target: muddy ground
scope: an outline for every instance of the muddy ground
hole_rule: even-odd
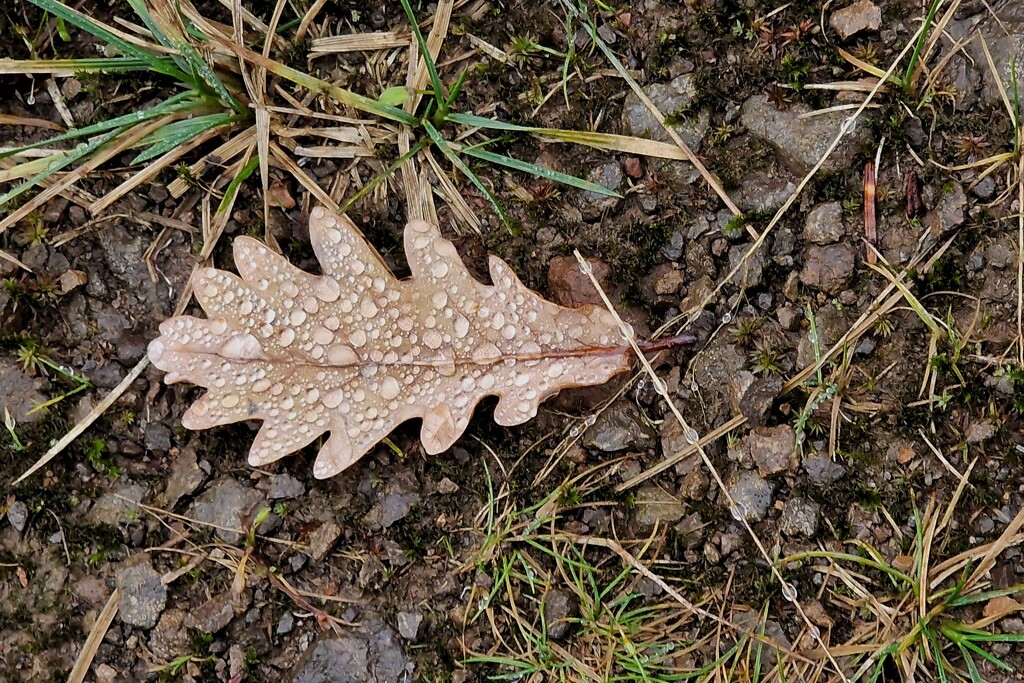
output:
[[[683,416],[706,441],[706,456],[736,504],[731,509],[712,472],[694,453],[642,482],[639,475],[688,446],[684,431],[643,374],[559,395],[522,427],[497,427],[486,400],[459,444],[440,456],[424,457],[416,425],[406,424],[345,473],[322,482],[311,475],[317,444],[270,467],[251,469],[245,457],[258,423],[190,433],[179,420],[199,390],[165,384],[151,366],[85,433],[25,483],[11,483],[139,364],[161,321],[170,316],[196,259],[200,235],[163,226],[151,216],[174,216],[197,230],[201,213],[167,194],[172,169],[97,216],[60,197],[0,236],[0,246],[33,272],[0,260],[0,400],[17,424],[0,438],[0,676],[3,681],[64,681],[116,589],[119,611],[105,631],[85,680],[476,681],[509,674],[522,680],[610,680],[757,679],[748,633],[760,633],[756,670],[764,680],[840,680],[819,644],[888,643],[871,604],[895,607],[906,594],[870,567],[809,560],[771,570],[745,523],[772,560],[819,548],[865,554],[869,545],[891,566],[913,565],[915,518],[959,500],[931,551],[933,564],[998,539],[1024,501],[1018,199],[1014,128],[978,40],[959,51],[953,41],[983,34],[1012,99],[1009,63],[1024,64],[1024,13],[1013,3],[961,2],[918,84],[879,93],[754,254],[742,260],[773,215],[826,151],[853,108],[803,116],[815,110],[860,103],[867,94],[805,87],[862,78],[839,50],[886,69],[907,45],[924,15],[918,0],[844,3],[685,2],[633,1],[591,7],[601,35],[747,217],[741,222],[688,164],[511,137],[504,151],[609,186],[623,198],[602,198],[492,167],[478,167],[515,222],[507,229],[463,175],[451,176],[484,223],[480,237],[458,224],[439,200],[440,220],[472,272],[486,280],[486,253],[501,255],[530,287],[566,305],[599,301],[570,254],[580,249],[640,337],[663,326],[697,335],[697,344],[659,355],[655,367]],[[458,7],[442,54],[462,60],[441,70],[446,79],[470,65],[461,107],[514,122],[669,139],[577,23],[567,36],[564,6],[513,1]],[[886,277],[866,264],[863,180],[884,137],[877,189],[877,250],[945,332],[937,338],[905,298],[872,321],[821,370],[786,386],[885,299]],[[169,86],[158,79],[105,77],[62,84],[67,106],[81,124],[120,113]],[[361,202],[349,213],[400,276],[407,274],[400,244],[406,214],[397,180],[385,198]],[[272,167],[271,182],[295,203],[266,217],[286,256],[305,270],[318,269],[303,228],[312,199],[286,171]],[[327,35],[406,28],[401,12],[337,0],[323,10]],[[2,114],[61,122],[41,78],[3,75]],[[212,262],[232,271],[231,238],[264,230],[257,174],[243,189]],[[40,25],[41,13],[15,0],[0,15],[9,56],[30,56],[16,30]],[[988,591],[1024,582],[1020,550],[1011,543],[985,574]],[[346,73],[349,88],[373,88],[360,52],[316,61],[323,75]],[[80,183],[100,197],[125,177],[131,152]],[[1002,633],[1024,633],[1022,615],[1003,602],[988,627]],[[43,138],[39,126],[4,126],[3,146]],[[76,33],[71,42],[53,39],[41,58],[94,49]],[[835,577],[839,566],[857,573],[878,599],[874,604]],[[1013,160],[979,181],[985,167],[948,170],[1006,151]],[[999,642],[987,648],[1019,671],[1024,664],[1021,645]],[[325,188],[343,164],[315,158],[306,167]],[[835,655],[847,679],[863,666],[863,653]],[[575,50],[566,103],[558,86],[568,46]],[[965,624],[991,614],[981,601],[956,613]],[[1020,679],[980,659],[984,681]],[[478,38],[514,57],[502,62],[479,48]],[[205,14],[228,22],[222,6],[196,2]],[[904,680],[890,663],[876,680]],[[80,386],[53,366],[68,368],[90,383]],[[252,11],[266,18],[275,3],[259,2]],[[303,67],[306,44],[289,57]]]

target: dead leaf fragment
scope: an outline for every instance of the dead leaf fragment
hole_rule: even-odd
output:
[[[1024,605],[1008,596],[1000,596],[988,601],[985,606],[983,611],[984,617],[998,619],[1024,609]]]
[[[78,287],[84,285],[88,282],[88,276],[86,272],[79,270],[72,270],[68,269],[59,278],[59,282],[61,294],[66,294]]]
[[[493,255],[489,260],[491,286],[472,279],[451,242],[443,238],[436,226],[414,220],[405,228],[405,251],[413,277],[399,282],[349,219],[317,207],[310,214],[310,240],[322,267],[322,277],[299,270],[259,241],[241,236],[234,241],[234,259],[241,276],[211,268],[198,270],[194,278],[195,296],[209,318],[181,316],[166,320],[148,350],[153,364],[167,372],[166,383],[190,382],[209,389],[181,418],[187,429],[202,429],[255,418],[265,422],[249,452],[249,463],[259,467],[293,453],[330,431],[313,466],[317,478],[331,477],[353,464],[402,422],[421,417],[420,439],[428,455],[448,449],[467,427],[476,404],[487,395],[499,396],[493,419],[502,426],[521,424],[536,415],[539,403],[564,388],[599,384],[628,368],[629,357],[611,313],[592,304],[572,310],[547,301],[523,286],[507,264]]]
[[[911,448],[906,446],[899,449],[896,458],[899,464],[906,465],[913,461],[916,455],[915,451]]]

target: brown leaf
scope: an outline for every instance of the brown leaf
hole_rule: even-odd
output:
[[[203,429],[248,419],[265,421],[249,452],[249,463],[258,467],[297,451],[329,431],[313,467],[316,478],[330,477],[350,466],[403,421],[422,417],[421,440],[427,454],[447,450],[464,431],[476,405],[487,394],[500,397],[493,416],[499,425],[518,425],[535,416],[539,403],[565,387],[599,384],[628,368],[628,356],[610,312],[592,305],[571,310],[546,301],[524,287],[504,261],[490,257],[490,286],[472,279],[452,243],[442,238],[437,227],[415,220],[405,229],[405,250],[413,277],[397,281],[349,219],[318,208],[311,213],[310,239],[325,275],[316,276],[297,269],[260,242],[243,236],[234,241],[234,260],[242,277],[208,267],[195,273],[195,295],[209,318],[178,316],[161,324],[161,336],[149,344],[149,356],[170,383],[187,381],[209,389],[181,418],[187,429]]]
[[[1008,596],[1002,596],[991,599],[987,602],[984,608],[983,613],[986,618],[1000,618],[1024,609],[1023,605],[1012,598]]]
[[[66,294],[78,287],[88,282],[88,275],[84,271],[68,269],[59,278],[60,289],[62,294]]]
[[[896,458],[899,464],[906,465],[913,461],[916,455],[915,451],[911,448],[905,446],[900,448],[896,455]]]

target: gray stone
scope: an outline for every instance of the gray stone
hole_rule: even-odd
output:
[[[822,487],[828,486],[843,478],[846,472],[845,467],[839,463],[834,462],[827,454],[816,454],[803,458],[803,467],[810,481],[817,486]]]
[[[154,627],[166,605],[167,593],[160,573],[154,570],[147,555],[144,560],[137,564],[119,569],[116,573],[117,586],[120,592],[119,617],[123,623],[144,629],[149,629]]]
[[[968,200],[961,185],[953,182],[951,189],[947,192],[943,193],[936,203],[935,208],[926,215],[923,222],[930,230],[933,237],[941,237],[960,225],[964,222],[968,205]]]
[[[192,494],[205,481],[206,475],[198,465],[195,450],[190,447],[184,447],[171,464],[171,471],[164,494],[165,504],[172,509],[181,498]]]
[[[773,486],[756,472],[744,470],[732,476],[727,484],[727,489],[731,498],[739,509],[739,513],[748,520],[759,520],[764,518],[772,502]]]
[[[287,473],[271,475],[268,496],[271,500],[286,499],[296,498],[304,495],[306,489],[303,483],[299,480]]]
[[[322,638],[306,651],[289,676],[283,679],[289,683],[400,683],[414,680],[413,665],[399,644],[394,632],[375,617],[363,620],[359,628],[332,638]]]
[[[171,433],[169,428],[165,424],[153,422],[147,425],[144,432],[144,443],[147,449],[154,451],[166,452],[170,450],[171,446]]]
[[[735,284],[749,288],[754,288],[761,284],[765,262],[765,255],[761,248],[754,251],[733,277],[731,281]],[[730,272],[739,266],[750,249],[751,245],[735,245],[729,249],[728,257]]]
[[[226,543],[237,544],[246,530],[252,513],[265,504],[261,494],[232,478],[222,478],[212,484],[192,505],[191,516],[202,522],[216,526],[216,534]]]
[[[275,630],[277,635],[285,635],[289,633],[293,630],[295,621],[293,613],[290,611],[285,611],[281,617]]]
[[[12,527],[19,533],[24,531],[29,515],[28,508],[25,502],[19,500],[11,504],[7,511],[7,518]]]
[[[769,377],[756,377],[742,394],[738,404],[739,412],[746,418],[751,426],[757,427],[763,425],[768,412],[783,389],[784,381],[781,377],[773,376]]]
[[[854,273],[856,261],[856,255],[851,246],[843,244],[822,246],[814,245],[807,250],[804,266],[800,273],[800,281],[807,286],[830,293],[835,294],[847,286]]]
[[[975,422],[968,426],[965,433],[965,439],[968,444],[973,444],[982,443],[995,436],[997,429],[991,422]]]
[[[409,472],[399,471],[387,481],[383,493],[378,502],[366,516],[366,522],[372,526],[379,526],[385,529],[407,516],[413,507],[420,503],[421,497],[418,491],[419,485]]]
[[[988,46],[997,73],[993,74],[990,68],[980,68],[981,76],[984,82],[983,96],[990,103],[1003,103],[999,83],[1007,94],[1012,97],[1013,64],[1017,64],[1016,73],[1018,91],[1024,92],[1024,69],[1020,68],[1024,61],[1024,4],[1012,1],[1004,3],[997,10],[998,20],[990,16],[986,16],[978,27]],[[980,44],[980,40],[973,40],[970,53],[978,64],[984,65],[988,63]],[[974,33],[975,28],[967,22],[962,22],[966,25],[960,32],[966,34]]]
[[[603,195],[595,192],[585,191],[580,194],[580,208],[584,217],[589,220],[599,217],[603,213],[616,207],[621,200],[621,197]],[[588,175],[588,180],[614,191],[618,191],[622,184],[624,177],[622,166],[617,162],[613,161],[596,166]]]
[[[634,499],[634,512],[637,525],[644,530],[650,530],[657,524],[673,524],[686,514],[686,507],[681,501],[658,486],[651,484],[640,488],[636,493]]]
[[[216,595],[195,610],[189,613],[184,622],[186,627],[201,633],[214,634],[227,626],[234,616],[234,611],[231,593],[223,592]]]
[[[145,486],[140,484],[118,484],[99,498],[86,516],[87,521],[93,524],[105,524],[111,526],[117,526],[124,522],[137,519],[140,513],[140,509],[137,504],[148,494]]]
[[[788,178],[774,177],[763,171],[757,171],[742,179],[738,188],[731,195],[738,207],[745,213],[764,213],[777,211],[796,190],[797,185]]]
[[[693,105],[697,92],[694,74],[684,74],[665,84],[653,84],[642,89],[664,116],[670,120],[676,120],[672,126],[688,146],[694,151],[698,149],[708,128],[710,116],[705,110],[695,114],[685,111]],[[671,140],[668,134],[646,106],[634,93],[630,92],[626,98],[623,110],[624,127],[633,135],[665,142]]]
[[[190,646],[190,638],[184,624],[187,613],[183,609],[171,608],[162,614],[149,639],[149,648],[158,659],[169,661],[189,652]]]
[[[561,640],[568,636],[573,623],[569,621],[577,616],[579,608],[579,601],[577,596],[572,592],[556,589],[550,589],[543,598],[544,621],[548,637],[554,640]]]
[[[766,477],[786,471],[791,467],[796,465],[795,440],[794,430],[789,425],[781,425],[774,427],[764,427],[755,429],[748,435],[748,442],[750,453],[761,475]]]
[[[654,440],[654,430],[644,422],[636,405],[626,400],[620,400],[601,413],[594,424],[586,433],[584,446],[606,452],[613,452],[648,447]]]
[[[811,110],[803,104],[793,104],[781,111],[764,95],[756,95],[745,102],[741,111],[741,123],[754,135],[771,145],[779,156],[780,160],[795,174],[802,177],[811,169],[826,152],[848,117],[848,112],[836,112],[805,118],[800,117]],[[849,159],[854,157],[864,138],[866,126],[861,120],[853,131],[845,135],[835,150],[823,164],[820,170],[828,172],[846,169]]]
[[[882,17],[880,8],[869,0],[859,0],[852,4],[836,11],[831,16],[829,22],[832,27],[844,41],[856,34],[863,31],[878,31],[881,25]]]
[[[419,627],[423,619],[422,615],[418,612],[414,612],[402,611],[397,614],[397,625],[399,633],[402,637],[411,642],[415,642],[418,636]]]
[[[837,242],[843,237],[845,230],[842,219],[843,213],[841,205],[837,202],[828,202],[814,207],[807,216],[803,234],[805,239],[816,244],[823,245]]]
[[[334,521],[328,521],[320,526],[310,534],[308,545],[308,552],[311,557],[316,563],[323,559],[341,533],[341,529]]]
[[[33,411],[34,407],[48,400],[39,389],[39,381],[24,372],[17,364],[0,361],[0,421],[4,420],[4,410],[8,411],[17,424],[26,425],[34,423],[47,413],[43,410]]]
[[[779,526],[782,533],[788,536],[797,536],[812,537],[817,531],[819,523],[820,506],[816,503],[807,499],[796,497],[786,502],[779,520]]]

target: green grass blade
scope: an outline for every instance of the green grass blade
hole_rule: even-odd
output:
[[[0,71],[7,73],[38,74],[51,74],[63,76],[70,76],[79,73],[117,73],[133,71],[146,70],[150,68],[147,61],[134,57],[101,57],[98,58],[62,59],[48,60],[38,59],[22,60],[0,59]]]
[[[984,679],[981,676],[976,664],[970,654],[970,651],[962,644],[958,644],[972,683],[985,683]]]
[[[201,102],[190,98],[199,95],[195,90],[172,96],[163,102],[149,109],[125,115],[80,128],[70,130],[57,136],[9,150],[0,153],[0,159],[15,155],[27,150],[46,146],[65,141],[93,135],[115,128],[125,126],[130,127],[137,124],[163,115],[193,108],[202,104]]]
[[[128,128],[122,127],[82,144],[48,168],[0,196],[0,208],[20,195],[61,170],[90,155],[102,146],[119,135]]]
[[[1020,584],[1003,589],[965,595],[961,595],[946,602],[951,606],[960,606],[982,602],[986,602],[992,599],[1024,592],[1024,585]]]
[[[36,6],[106,42],[124,54],[132,56],[145,62],[151,70],[170,76],[186,83],[191,83],[192,79],[177,67],[172,60],[155,55],[121,38],[88,16],[55,0],[29,0]]]
[[[355,203],[379,185],[428,144],[427,140],[421,140],[414,145],[409,151],[402,155],[382,172],[375,177],[341,205],[338,212],[343,214]]]
[[[423,126],[434,143],[442,152],[470,181],[479,190],[483,193],[506,225],[510,222],[508,217],[492,193],[458,156],[448,143],[428,120],[423,120]]]
[[[260,159],[258,155],[252,157],[246,164],[230,182],[226,189],[223,197],[217,208],[215,214],[219,214],[229,207],[235,195],[241,186],[253,173],[259,166]]]
[[[446,121],[469,126],[495,130],[499,130],[523,132],[535,132],[543,129],[529,127],[471,114],[453,112],[447,115]]]
[[[943,0],[933,0],[922,29],[919,35],[913,52],[910,58],[903,80],[904,87],[909,88],[911,84],[911,78],[916,68],[928,36],[933,25],[935,16]]]
[[[434,99],[440,103],[445,101],[445,90],[437,72],[436,65],[426,43],[410,4],[408,0],[401,0],[402,6],[419,45],[421,56],[426,65],[434,91]]]
[[[463,68],[453,86],[449,89],[449,93],[445,101],[447,107],[451,106],[461,90],[462,86],[463,86],[468,74],[468,68]]]
[[[929,641],[939,676],[940,683],[948,683],[948,678],[945,667],[945,661],[938,643],[938,640],[934,632],[929,635]]]
[[[162,128],[140,141],[139,146],[151,146],[134,158],[130,163],[137,164],[150,160],[186,142],[193,137],[207,130],[237,122],[243,118],[238,115],[222,113],[201,116],[174,122]]]
[[[467,155],[485,161],[528,173],[537,177],[553,181],[604,196],[621,197],[618,193],[601,185],[531,163],[478,148],[462,150]]]
[[[960,644],[991,663],[993,665],[1006,671],[1013,671],[1012,667],[1002,661],[997,657],[976,645],[971,640],[965,639]]]

